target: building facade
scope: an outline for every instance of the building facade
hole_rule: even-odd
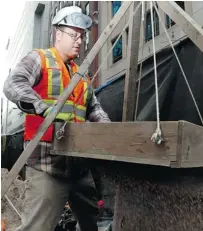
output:
[[[10,38],[7,47],[7,59],[11,70],[15,67],[18,62],[29,52],[35,48],[47,48],[49,45],[49,28],[50,2],[30,1],[26,1],[23,12],[17,28],[12,38]],[[9,101],[3,98],[2,119],[2,134],[13,134],[22,131],[24,127],[24,113],[19,110],[16,105]]]
[[[121,38],[118,42],[113,50],[112,54],[105,60],[106,55],[113,45],[116,39],[123,29],[125,25],[129,19],[129,9],[116,28],[110,36],[110,37],[100,52],[99,57],[99,63],[104,62],[102,69],[99,76],[99,85],[105,84],[106,82],[123,75],[125,72],[127,64],[126,65],[127,48],[128,34],[128,30],[125,30]],[[156,50],[157,52],[169,46],[169,42],[160,21],[161,20],[165,25],[172,41],[175,44],[187,37],[183,31],[161,10],[159,11],[161,18],[160,20],[154,9],[153,11],[155,34],[155,38]],[[139,53],[139,62],[145,60],[153,55],[152,38],[151,24],[150,3],[145,1],[145,7],[144,24],[144,28],[141,24],[140,32]],[[99,36],[101,34],[121,5],[123,3],[120,1],[101,1],[98,6],[99,16],[98,20],[99,22]],[[190,15],[197,22],[203,27],[203,1],[177,1],[176,3]]]

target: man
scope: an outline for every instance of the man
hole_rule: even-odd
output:
[[[73,74],[78,68],[73,59],[78,56],[85,30],[91,26],[92,22],[90,17],[83,14],[80,8],[75,6],[62,8],[54,18],[52,24],[56,29],[56,38],[54,47],[46,50],[35,50],[31,52],[25,57],[21,61],[10,73],[4,85],[4,94],[22,110],[26,113],[24,139],[24,146],[26,147],[28,143],[34,136],[38,128],[50,111],[52,106],[68,84]],[[31,186],[26,192],[24,212],[23,214],[22,227],[17,230],[21,231],[53,231],[63,211],[65,205],[67,201],[76,217],[81,231],[97,231],[97,220],[98,210],[96,190],[91,174],[84,160],[63,156],[51,155],[50,153],[53,131],[53,126],[50,126],[37,147],[28,160],[27,165],[32,168],[32,176],[28,181]],[[64,106],[55,119],[73,122],[82,122],[87,119],[91,122],[110,122],[108,115],[104,112],[96,98],[86,76],[84,76],[67,100]]]

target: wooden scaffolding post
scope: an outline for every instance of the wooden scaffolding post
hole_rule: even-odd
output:
[[[138,63],[139,49],[140,34],[141,18],[141,8],[140,6],[137,12],[131,21],[129,25],[128,50],[127,48],[127,66],[125,78],[124,96],[123,109],[123,114],[122,121],[133,121],[134,119],[135,108],[136,98],[136,81],[138,78],[137,67]],[[125,186],[122,181],[122,177],[117,183],[116,190],[115,207],[114,212],[113,231],[130,230],[130,225],[132,221],[130,216],[131,212],[128,208],[124,208],[125,206],[125,198],[129,197],[126,194]],[[140,2],[139,1],[135,1],[130,10],[130,16],[136,8]],[[123,219],[127,221],[123,225]],[[127,220],[126,219],[127,216]]]
[[[127,51],[127,66],[125,78],[124,96],[123,109],[123,113],[122,120],[125,121],[133,121],[134,119],[135,108],[136,98],[136,82],[139,77],[139,73],[138,75],[137,70],[139,51],[140,32],[141,20],[141,7],[140,7],[134,17],[129,26],[129,33]],[[139,3],[139,1],[135,1],[134,4],[134,9],[136,8]],[[131,14],[133,10],[133,6],[132,9]]]

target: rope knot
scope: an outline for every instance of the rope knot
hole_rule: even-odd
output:
[[[158,127],[153,135],[152,134],[151,140],[158,145],[160,145],[162,141],[164,141],[162,137],[161,129],[159,128]]]

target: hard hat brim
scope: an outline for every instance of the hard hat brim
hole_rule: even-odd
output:
[[[55,26],[61,26],[59,25],[70,26],[75,27],[83,29],[88,29],[92,24],[92,19],[88,16],[82,13],[76,12],[75,12],[71,14],[67,16],[66,16],[59,21],[53,20],[52,25]]]

